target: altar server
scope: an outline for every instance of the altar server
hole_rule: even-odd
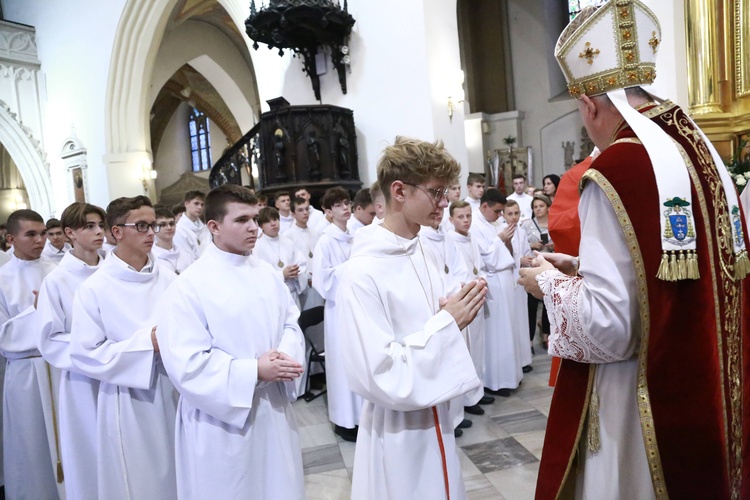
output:
[[[200,191],[195,190],[187,192],[184,197],[185,214],[177,221],[176,232],[174,239],[174,245],[184,254],[191,257],[193,261],[197,260],[207,246],[210,241],[210,235],[206,227],[201,218],[204,210],[204,206],[205,194]]]
[[[55,264],[59,264],[64,255],[71,249],[70,243],[66,241],[66,237],[61,226],[60,219],[53,218],[46,221],[47,235],[47,240],[43,251],[43,255],[54,262]]]
[[[342,348],[343,337],[351,333],[340,325],[337,316],[337,292],[344,263],[349,259],[353,237],[347,232],[346,224],[351,214],[351,203],[349,195],[343,188],[335,187],[328,190],[323,199],[323,205],[327,217],[331,218],[332,222],[322,233],[314,252],[313,263],[313,286],[326,301],[324,318],[328,409],[329,419],[334,425],[334,432],[347,441],[355,441],[361,412],[362,398],[351,391],[346,378]]]
[[[299,296],[307,289],[307,282],[306,259],[302,253],[298,251],[290,239],[280,232],[280,215],[277,209],[273,207],[266,207],[259,210],[258,222],[263,232],[263,238],[259,239],[254,247],[253,252],[257,257],[267,263],[282,276],[283,281],[287,286],[296,304],[300,305]]]
[[[312,212],[308,200],[297,196],[292,202],[292,210],[295,220],[287,235],[301,254],[306,257],[306,271],[308,287],[300,295],[301,309],[305,310],[313,307],[325,305],[323,299],[317,291],[312,287],[312,275],[314,250],[321,234],[310,226],[310,222],[312,218]]]
[[[42,255],[47,238],[44,220],[38,213],[27,209],[12,212],[7,221],[8,241],[13,247],[10,262],[0,268],[0,351],[4,376],[3,395],[3,443],[5,494],[8,499],[22,498],[37,499],[57,498],[56,469],[52,467],[59,457],[52,457],[54,446],[52,402],[50,388],[50,373],[38,350],[40,334],[34,298],[45,278],[57,265]]]
[[[176,220],[174,215],[171,210],[163,206],[155,207],[156,224],[161,228],[155,235],[152,251],[159,264],[160,264],[179,275],[183,271],[194,261],[190,256],[180,251],[174,243],[174,238],[176,231]]]
[[[340,322],[347,335],[343,337],[344,360],[350,384],[365,400],[355,454],[351,498],[362,499],[466,499],[447,402],[473,391],[475,403],[481,396],[481,385],[460,330],[468,325],[483,305],[486,286],[482,280],[475,280],[446,300],[447,286],[438,265],[420,246],[419,228],[440,217],[446,204],[446,185],[460,173],[460,167],[439,142],[435,144],[399,137],[392,146],[387,147],[378,164],[378,178],[386,200],[386,214],[383,222],[371,230],[358,233],[350,261],[346,264],[337,296],[340,307]]]
[[[275,269],[252,254],[258,230],[255,220],[258,210],[255,198],[247,188],[228,184],[210,191],[206,199],[206,216],[213,241],[202,257],[177,279],[168,291],[161,313],[157,333],[165,366],[181,395],[178,409],[176,443],[178,497],[189,499],[223,498],[276,499],[304,499],[304,486],[301,450],[290,398],[294,396],[294,380],[301,374],[304,355],[304,340],[297,324],[299,311]]]
[[[501,215],[507,200],[499,190],[492,188],[485,191],[481,198],[479,208],[474,211],[471,232],[478,244],[483,263],[482,269],[486,274],[489,291],[487,305],[488,314],[485,324],[485,361],[483,381],[486,389],[490,394],[506,397],[510,396],[510,390],[518,388],[522,377],[522,366],[520,358],[520,345],[513,331],[514,323],[514,292],[515,282],[513,272],[515,261],[506,243],[512,238],[513,229],[502,230],[497,222]]]
[[[54,451],[60,453],[63,471],[66,497],[70,499],[94,499],[98,496],[97,483],[96,438],[96,406],[99,384],[97,380],[78,373],[72,365],[70,354],[70,336],[74,295],[80,284],[98,270],[103,261],[101,247],[104,240],[105,212],[100,208],[89,204],[76,202],[66,208],[61,215],[61,227],[67,237],[73,244],[72,250],[65,254],[57,268],[46,277],[39,292],[38,311],[41,337],[39,349],[45,360],[56,369],[60,370],[59,391],[55,393],[58,415],[59,438]]]
[[[174,463],[174,429],[177,395],[163,368],[155,335],[158,300],[177,275],[157,265],[151,251],[155,231],[159,230],[150,200],[144,196],[118,198],[107,206],[107,223],[118,245],[107,257],[99,270],[79,286],[74,300],[71,333],[71,357],[78,372],[101,381],[98,397],[96,434],[97,440],[98,497],[107,499],[176,498],[176,487]]]

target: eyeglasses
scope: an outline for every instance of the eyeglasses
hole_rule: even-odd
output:
[[[173,221],[169,221],[171,222],[167,222],[157,223],[157,226],[161,228],[170,227],[175,227],[176,225],[177,224]]]
[[[351,205],[351,201],[348,200],[344,200],[346,201],[339,202],[332,205],[332,208],[339,208],[350,207]]]
[[[450,188],[437,189],[429,188],[424,186],[402,181],[404,184],[419,188],[425,192],[429,196],[431,195],[435,203],[439,203],[442,199],[447,198],[450,191]]]
[[[117,226],[126,227],[134,227],[138,233],[147,233],[149,228],[155,233],[159,233],[161,229],[160,225],[156,223],[149,224],[144,222],[138,222],[134,223],[128,223],[116,224]]]

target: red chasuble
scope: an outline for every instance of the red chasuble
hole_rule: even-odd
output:
[[[641,426],[656,498],[750,498],[750,379],[750,361],[748,279],[738,280],[734,277],[735,258],[732,239],[732,215],[723,195],[720,179],[709,152],[682,110],[670,102],[640,110],[670,134],[683,149],[691,179],[700,279],[668,282],[656,278],[662,254],[660,221],[661,207],[652,166],[645,149],[625,124],[617,133],[615,142],[595,160],[581,182],[596,182],[608,196],[622,227],[611,230],[625,232],[636,271],[642,325],[637,388]],[[566,498],[574,489],[578,441],[585,432],[585,419],[595,367],[564,360],[551,406],[537,488],[537,499]],[[744,236],[747,246],[747,233],[743,223]]]
[[[550,208],[548,218],[548,230],[552,239],[555,243],[555,251],[574,256],[578,255],[580,240],[580,220],[578,214],[578,206],[580,198],[579,189],[579,183],[583,175],[594,161],[590,156],[574,166],[563,175],[558,186],[554,200]],[[555,387],[561,359],[553,356],[550,372],[549,385]]]

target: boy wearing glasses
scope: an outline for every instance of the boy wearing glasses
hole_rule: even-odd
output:
[[[444,271],[420,245],[419,228],[440,219],[446,204],[446,186],[460,174],[460,166],[439,142],[433,143],[398,137],[393,145],[385,148],[376,172],[386,200],[386,213],[383,222],[372,230],[358,233],[350,259],[343,272],[337,299],[340,303],[339,321],[347,335],[343,337],[343,358],[351,387],[365,399],[355,454],[351,497],[357,499],[466,498],[449,410],[450,401],[473,391],[472,405],[481,398],[481,384],[461,333],[483,306],[486,286],[483,280],[472,280],[446,300],[449,290]]]
[[[179,497],[201,499],[299,499],[304,498],[304,483],[300,443],[290,400],[294,395],[294,381],[301,374],[304,355],[304,339],[297,324],[299,312],[276,270],[252,254],[258,232],[256,199],[247,188],[226,184],[209,192],[206,198],[206,216],[213,241],[202,257],[179,277],[169,290],[161,311],[157,333],[165,366],[181,395],[177,419],[176,448]]]
[[[173,243],[176,223],[174,214],[167,207],[159,206],[155,208],[156,223],[160,230],[155,235],[154,244],[152,251],[159,263],[174,273],[179,274],[185,270],[192,262],[192,259],[179,250]]]
[[[35,307],[35,296],[45,278],[57,265],[42,255],[46,240],[46,228],[43,218],[35,211],[24,209],[12,212],[7,221],[8,241],[13,247],[11,260],[0,269],[0,352],[2,364],[0,378],[4,372],[3,399],[3,443],[5,493],[8,498],[56,498],[58,494],[55,473],[51,460],[52,424],[53,415],[49,387],[47,367],[38,350],[39,327]]]
[[[104,238],[104,228],[105,212],[99,207],[85,203],[73,203],[62,212],[60,223],[65,235],[73,244],[73,249],[64,255],[57,268],[46,277],[39,292],[37,312],[42,333],[39,349],[46,362],[60,371],[59,390],[55,395],[57,405],[59,437],[52,442],[53,456],[64,472],[65,493],[68,498],[97,498],[96,453],[96,434],[91,430],[96,428],[96,401],[99,385],[98,381],[76,371],[72,364],[70,354],[70,336],[74,295],[80,284],[98,270],[103,260],[101,248]]]
[[[176,276],[157,265],[151,251],[155,232],[159,231],[151,201],[143,195],[130,198],[118,198],[107,206],[107,224],[117,244],[96,273],[80,285],[74,299],[71,332],[71,357],[75,368],[81,373],[100,381],[96,428],[97,458],[98,497],[113,499],[145,498],[176,499],[174,456],[174,422],[177,394],[162,365],[155,333],[159,298]]]
[[[325,300],[324,327],[326,354],[326,379],[329,419],[334,425],[334,432],[347,441],[355,442],[362,404],[362,398],[351,391],[346,378],[342,348],[342,337],[350,333],[341,327],[337,317],[337,302],[336,295],[343,265],[348,260],[352,243],[352,235],[347,232],[346,224],[351,215],[351,203],[349,193],[339,186],[327,190],[322,201],[326,216],[333,222],[323,230],[313,253],[313,286]]]

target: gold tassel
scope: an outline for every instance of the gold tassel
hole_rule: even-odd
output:
[[[678,279],[683,280],[687,279],[688,274],[687,267],[687,263],[686,256],[684,251],[679,251],[678,270]]]
[[[697,252],[691,249],[688,256],[688,279],[696,280],[700,278],[698,263]]]
[[[588,411],[588,425],[587,442],[589,451],[596,455],[600,450],[600,433],[599,410],[599,400],[595,384],[592,389],[592,391]]]
[[[674,251],[670,251],[669,266],[669,281],[677,281],[678,277],[678,272],[677,259],[676,255]]]
[[[740,280],[746,277],[750,272],[750,261],[748,257],[747,251],[743,249],[737,254],[735,266],[735,279]]]
[[[665,281],[669,281],[668,276],[668,266],[669,264],[667,252],[663,252],[660,264],[658,270],[657,274],[657,278]]]
[[[64,476],[62,464],[60,460],[58,458],[57,465],[57,482],[61,484],[64,480]]]

